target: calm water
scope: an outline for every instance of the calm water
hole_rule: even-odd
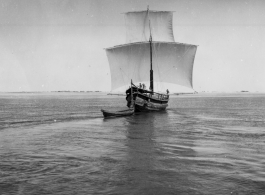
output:
[[[103,119],[100,109],[104,107],[117,106],[121,107],[126,104],[124,96],[110,96],[85,93],[81,94],[0,94],[0,195],[11,194],[61,194],[65,195],[94,194],[258,194],[265,194],[265,95],[260,94],[200,95],[179,96],[171,97],[169,108],[165,112],[155,113],[143,113],[128,117],[109,119]]]

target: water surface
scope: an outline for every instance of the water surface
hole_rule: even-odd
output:
[[[109,96],[102,94],[77,93],[53,94],[0,94],[0,194],[70,194],[237,194],[265,194],[265,94],[232,94],[171,96],[168,110],[161,112],[136,114],[132,116],[109,119],[103,119],[100,109],[113,106],[122,107],[126,104],[124,96]]]

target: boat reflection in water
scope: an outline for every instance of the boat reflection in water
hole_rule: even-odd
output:
[[[179,134],[176,130],[177,127],[170,126],[170,122],[169,111],[163,111],[159,112],[154,112],[136,113],[132,116],[123,118],[126,132],[126,139],[124,145],[126,150],[122,159],[120,159],[122,163],[118,172],[120,180],[117,184],[114,191],[122,194],[129,190],[134,194],[140,194],[144,192],[146,194],[166,194],[171,193],[184,192],[189,185],[196,185],[196,183],[191,184],[187,173],[192,167],[190,162],[179,157],[187,156],[190,157],[194,157],[195,153],[192,149],[192,142],[181,141]],[[165,128],[165,124],[169,124],[169,126]]]

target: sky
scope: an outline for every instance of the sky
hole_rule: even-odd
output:
[[[150,10],[174,11],[173,20],[174,37],[176,42],[199,45],[196,54],[193,73],[193,87],[195,91],[233,92],[244,90],[254,92],[265,92],[265,0],[166,0],[160,1],[152,0],[0,0],[0,92],[39,91],[61,91],[65,90],[78,91],[111,91],[110,71],[106,54],[103,49],[125,43],[125,24],[124,17],[121,13],[137,10],[145,10],[149,4]],[[177,91],[177,87],[169,90]]]

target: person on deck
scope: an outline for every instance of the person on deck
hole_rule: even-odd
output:
[[[169,94],[169,90],[168,89],[166,90],[167,94]]]
[[[142,84],[143,89],[145,90],[146,87],[145,84]]]
[[[142,88],[142,84],[140,82],[139,84],[139,88]]]

